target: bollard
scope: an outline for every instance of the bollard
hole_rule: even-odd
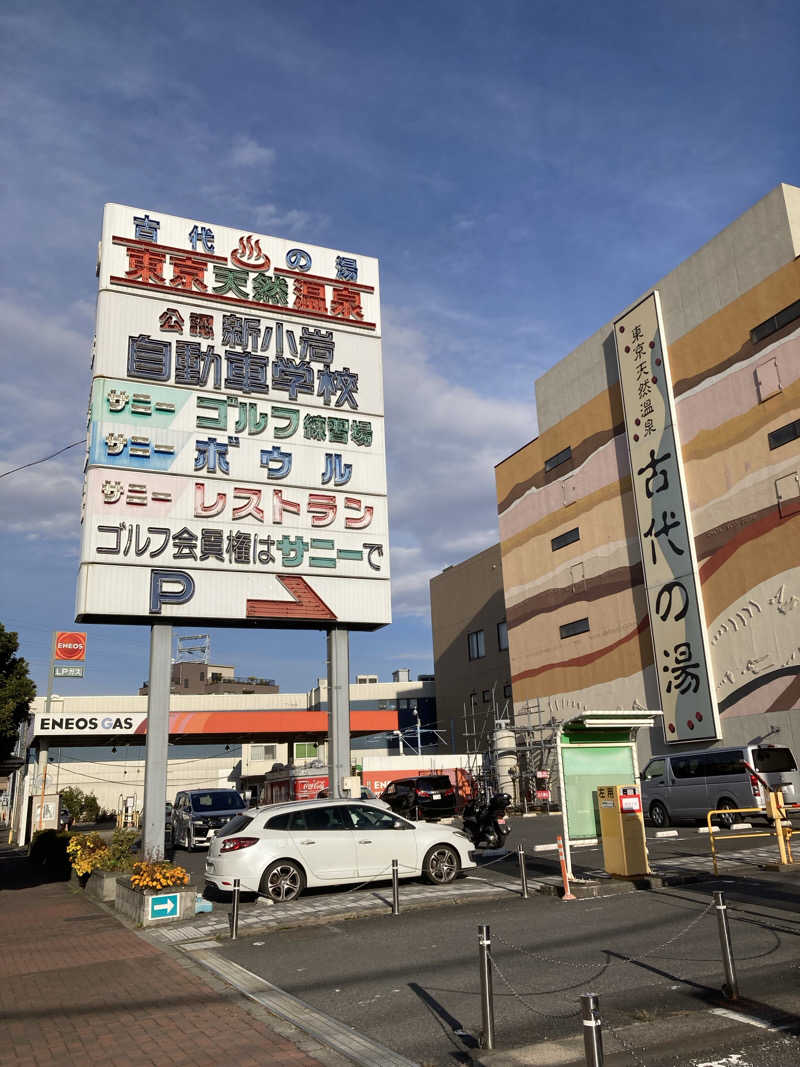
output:
[[[584,1035],[585,1064],[589,1067],[603,1067],[604,1059],[602,1036],[602,1025],[599,1013],[599,998],[595,993],[581,995]]]
[[[569,878],[567,870],[565,854],[564,850],[563,839],[561,835],[557,835],[557,839],[559,858],[561,869],[564,892],[562,900],[573,900],[578,899],[570,892]]]
[[[392,863],[392,916],[399,915],[399,877],[398,860],[393,858]]]
[[[521,894],[523,899],[528,899],[528,889],[526,863],[526,859],[524,847],[522,843],[518,843],[518,856],[520,871],[521,886],[522,890]]]
[[[482,1030],[480,1036],[480,1047],[489,1050],[494,1049],[494,1022],[492,968],[490,953],[491,942],[490,935],[490,927],[486,925],[479,925],[479,951],[482,1021]]]
[[[716,890],[713,894],[717,913],[718,927],[726,981],[721,990],[726,998],[733,1000],[738,999],[739,993],[727,914],[727,907],[724,897],[724,892]]]
[[[239,908],[240,888],[240,879],[235,878],[233,882],[232,909],[229,917],[229,921],[231,933],[231,940],[237,939],[238,935]]]

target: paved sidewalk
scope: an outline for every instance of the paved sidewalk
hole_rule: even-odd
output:
[[[239,936],[248,936],[253,933],[333,922],[372,915],[392,914],[392,887],[382,884],[342,891],[305,893],[296,901],[273,905],[263,898],[243,903],[239,915]],[[446,887],[434,887],[403,881],[399,887],[399,904],[401,913],[410,910],[470,903],[480,899],[493,899],[520,895],[519,883],[502,877],[489,881],[475,874]],[[216,943],[215,939],[229,940],[230,934],[229,916],[230,903],[215,903],[212,915],[198,915],[194,919],[151,928],[145,936],[156,943],[182,944],[198,942],[205,947]]]
[[[219,1064],[301,1067],[345,1062],[297,1030],[290,1039],[245,1008],[243,998],[224,982],[200,978],[191,960],[184,962],[121,925],[114,916],[62,882],[44,882],[23,854],[5,845],[0,847],[0,1064],[41,1065],[102,1064],[111,1067],[136,1067],[140,1065]]]

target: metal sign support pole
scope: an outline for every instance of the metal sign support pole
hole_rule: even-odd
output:
[[[146,860],[164,859],[165,821],[165,804],[166,800],[171,663],[172,625],[158,624],[151,627],[148,703],[145,767],[144,799],[143,854]]]
[[[343,798],[343,779],[350,775],[350,715],[349,692],[349,630],[334,626],[327,633],[328,701],[329,709],[329,797],[337,799]]]
[[[39,771],[41,791],[40,806],[38,824],[38,829],[41,830],[43,825],[44,801],[47,773],[48,751],[48,741],[40,741],[39,750]],[[48,684],[45,702],[45,716],[50,718],[54,677],[54,663],[56,647],[56,631],[52,631],[51,648],[48,675]],[[60,813],[57,813],[57,826]]]

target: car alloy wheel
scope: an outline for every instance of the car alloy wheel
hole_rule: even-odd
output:
[[[669,816],[667,810],[663,804],[658,801],[654,801],[651,805],[649,812],[650,821],[659,829],[664,828],[669,825]]]
[[[723,829],[730,829],[734,824],[737,817],[733,814],[719,814],[714,817],[716,821]],[[732,800],[725,798],[718,802],[717,808],[721,811],[734,811],[736,806]]]
[[[423,862],[423,876],[430,884],[445,885],[450,883],[457,877],[460,866],[458,854],[451,846],[444,844],[439,844],[430,849]]]
[[[277,903],[287,902],[296,899],[302,892],[305,886],[305,877],[303,872],[297,864],[289,860],[280,860],[272,863],[266,870],[262,876],[259,887],[260,894]]]

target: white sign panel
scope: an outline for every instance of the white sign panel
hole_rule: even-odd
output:
[[[52,713],[35,713],[34,736],[67,735],[72,736],[89,734],[94,735],[107,735],[134,734],[147,720],[146,712],[122,715],[68,715],[54,712]]]
[[[113,204],[104,213],[82,517],[82,542],[76,614],[79,621],[250,623],[265,625],[332,624],[371,628],[390,622],[388,527],[377,261],[371,258]]]
[[[710,740],[720,736],[690,513],[686,497],[679,441],[674,421],[674,403],[658,294],[654,292],[614,324],[616,345],[644,577],[647,592],[654,661],[659,684],[665,735],[667,742]]]

